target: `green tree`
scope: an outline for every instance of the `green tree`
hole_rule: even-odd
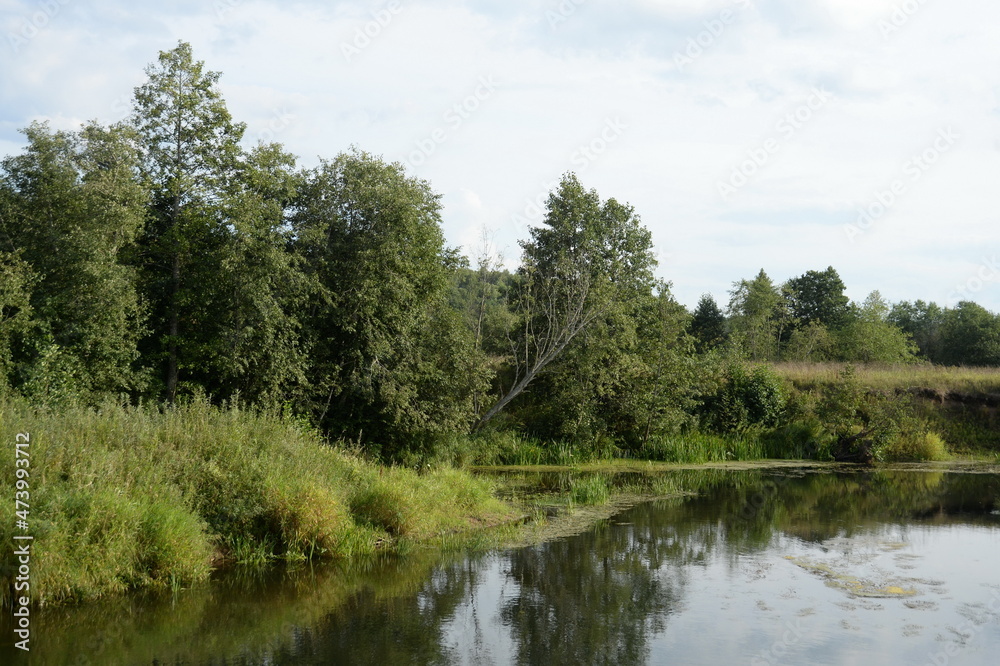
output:
[[[944,311],[942,326],[942,345],[941,362],[949,365],[994,366],[1000,365],[1000,318],[976,303],[963,300],[955,308]]]
[[[915,360],[916,347],[908,335],[889,321],[890,307],[877,291],[872,291],[861,306],[855,308],[847,323],[838,333],[840,359],[846,361],[866,363],[909,363]]]
[[[310,172],[295,205],[293,220],[297,251],[318,291],[308,314],[306,336],[311,362],[312,407],[322,425],[338,436],[388,445],[397,449],[419,444],[435,433],[467,429],[472,417],[474,395],[484,382],[484,372],[469,331],[449,303],[449,281],[457,267],[456,257],[445,249],[440,224],[440,199],[425,181],[407,177],[401,164],[390,163],[356,150],[325,162]]]
[[[29,265],[21,259],[18,252],[0,251],[0,397],[4,394],[10,383],[12,348],[14,343],[30,326],[32,320],[31,293],[35,280]]]
[[[3,160],[1,188],[5,191],[6,213],[0,236],[7,251],[18,251],[38,280],[30,292],[35,327],[20,347],[21,381],[30,384],[33,377],[44,384],[57,380],[82,395],[103,393],[138,392],[144,383],[135,366],[138,341],[143,332],[144,313],[139,300],[135,271],[123,263],[134,249],[134,241],[142,229],[146,196],[134,177],[138,157],[131,134],[123,128],[107,128],[91,123],[77,133],[51,131],[46,124],[35,123],[24,131],[29,143],[23,154]]]
[[[730,293],[729,313],[733,342],[753,361],[777,360],[779,353],[779,344],[784,330],[789,326],[790,320],[786,302],[781,291],[762,269],[753,280],[742,280],[735,282]]]
[[[236,174],[220,198],[218,206],[226,222],[213,284],[212,302],[216,304],[217,317],[199,355],[204,361],[188,375],[217,397],[224,398],[238,395],[243,399],[260,404],[277,404],[301,399],[306,388],[306,355],[301,343],[302,331],[301,314],[308,304],[309,284],[302,270],[301,259],[292,249],[293,235],[285,215],[301,184],[301,175],[294,171],[295,159],[276,144],[259,145],[241,157]]]
[[[464,317],[466,326],[471,333],[475,342],[475,350],[488,377],[496,378],[502,370],[509,355],[509,342],[516,323],[515,314],[510,310],[509,298],[516,278],[508,271],[502,268],[500,258],[491,251],[488,240],[484,237],[484,244],[476,260],[477,266],[473,269],[466,265],[460,265],[454,273],[450,300],[454,309]],[[481,416],[483,410],[488,407],[489,396],[486,389],[474,393],[474,412],[477,418]]]
[[[889,322],[893,324],[911,336],[923,357],[935,363],[941,362],[945,351],[942,338],[942,329],[944,321],[945,310],[933,302],[927,303],[921,300],[910,303],[905,301],[893,305],[888,316]]]
[[[231,228],[219,205],[237,173],[241,151],[239,145],[246,126],[233,121],[218,87],[219,72],[205,71],[203,62],[194,60],[191,45],[182,41],[173,50],[161,52],[157,62],[146,68],[147,82],[136,88],[131,122],[137,132],[143,152],[142,175],[152,193],[149,220],[142,240],[145,289],[150,298],[155,336],[147,353],[165,365],[164,392],[170,402],[176,397],[182,370],[202,367],[211,348],[212,324],[217,321],[218,269]]]
[[[705,351],[719,346],[725,341],[727,333],[726,328],[726,317],[712,296],[704,293],[700,299],[690,321],[689,333],[696,339],[699,351]]]
[[[800,276],[788,280],[785,285],[791,317],[799,324],[803,326],[811,322],[818,322],[828,329],[837,330],[847,322],[849,299],[844,293],[845,286],[836,270],[832,266],[821,272],[811,270]]]
[[[531,239],[522,242],[522,264],[519,270],[518,290],[513,302],[519,321],[519,332],[512,338],[510,383],[490,409],[480,418],[479,428],[494,417],[519,394],[582,333],[599,321],[613,327],[609,321],[635,304],[637,298],[650,293],[654,282],[651,238],[631,206],[610,199],[602,203],[596,190],[586,190],[574,174],[566,174],[548,200],[546,215],[541,226],[530,229]]]
[[[667,284],[661,284],[655,297],[648,299],[648,304],[640,310],[637,325],[641,363],[638,375],[629,385],[629,389],[618,403],[624,407],[632,407],[625,414],[629,428],[618,428],[626,438],[640,448],[654,438],[675,434],[692,423],[692,415],[705,388],[705,381],[695,353],[696,339],[687,334],[692,327],[688,313],[673,297]]]
[[[823,324],[814,319],[805,325],[795,328],[792,332],[782,354],[783,359],[793,361],[821,362],[830,360],[836,352],[836,339]]]

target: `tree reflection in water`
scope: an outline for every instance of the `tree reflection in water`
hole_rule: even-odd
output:
[[[699,470],[673,473],[676,486],[699,492],[697,496],[641,504],[576,536],[524,548],[477,555],[452,555],[449,561],[427,550],[364,570],[320,569],[211,584],[166,599],[124,598],[42,612],[34,620],[46,639],[33,656],[41,663],[342,664],[647,664],[685,643],[682,658],[696,657],[725,635],[677,635],[690,625],[695,608],[720,608],[702,583],[723,563],[722,586],[741,584],[740,564],[780,549],[791,542],[821,552],[827,540],[949,525],[990,530],[1000,525],[995,509],[1000,492],[1000,474],[849,470],[828,467],[824,472]],[[743,617],[747,637],[783,622]],[[0,651],[0,664],[8,662],[5,645]]]

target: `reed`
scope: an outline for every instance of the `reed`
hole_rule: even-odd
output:
[[[0,402],[0,430],[3,441],[13,442],[16,432],[30,432],[30,532],[34,537],[30,593],[35,604],[87,599],[133,589],[182,587],[207,578],[212,570],[225,563],[263,564],[277,560],[351,559],[406,547],[414,541],[500,523],[512,516],[512,509],[494,496],[490,484],[459,470],[439,469],[421,474],[409,469],[380,466],[324,443],[317,433],[279,415],[236,408],[219,409],[197,400],[175,408],[131,407],[109,403],[98,409],[71,406],[51,412],[9,400]],[[0,539],[11,544],[15,521],[12,495],[0,531]],[[0,487],[14,489],[15,469],[12,461],[0,467]],[[14,582],[10,576],[0,584],[1,601],[9,604]]]

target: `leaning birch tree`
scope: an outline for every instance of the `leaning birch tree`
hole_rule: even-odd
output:
[[[548,200],[546,215],[541,225],[530,230],[530,239],[522,242],[522,265],[518,272],[518,288],[512,302],[519,321],[516,333],[510,337],[511,380],[508,387],[502,388],[496,401],[481,417],[475,427],[479,429],[496,416],[596,321],[643,293],[648,294],[654,284],[651,236],[631,207],[611,199],[602,203],[596,190],[586,190],[574,173],[566,174]]]

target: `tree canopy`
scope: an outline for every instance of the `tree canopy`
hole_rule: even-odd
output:
[[[650,233],[633,206],[585,187],[576,174],[566,173],[548,197],[543,220],[520,243],[520,264],[509,270],[486,250],[474,263],[444,242],[442,199],[429,182],[408,174],[405,167],[354,147],[305,170],[280,143],[245,144],[245,125],[231,117],[219,85],[221,74],[208,70],[183,41],[149,65],[127,121],[106,127],[94,121],[65,132],[37,122],[24,129],[25,149],[0,161],[0,394],[16,393],[40,404],[76,401],[96,405],[107,399],[168,403],[201,395],[218,404],[246,404],[306,420],[327,435],[398,460],[469,432],[505,429],[546,441],[587,441],[611,451],[636,453],[698,427],[738,430],[776,424],[786,406],[785,389],[764,363],[788,360],[905,363],[921,359],[943,364],[1000,365],[1000,317],[971,301],[945,307],[922,301],[889,304],[877,291],[852,304],[833,266],[776,282],[764,271],[733,283],[725,313],[708,293],[691,313],[675,300],[670,283],[657,278]]]

